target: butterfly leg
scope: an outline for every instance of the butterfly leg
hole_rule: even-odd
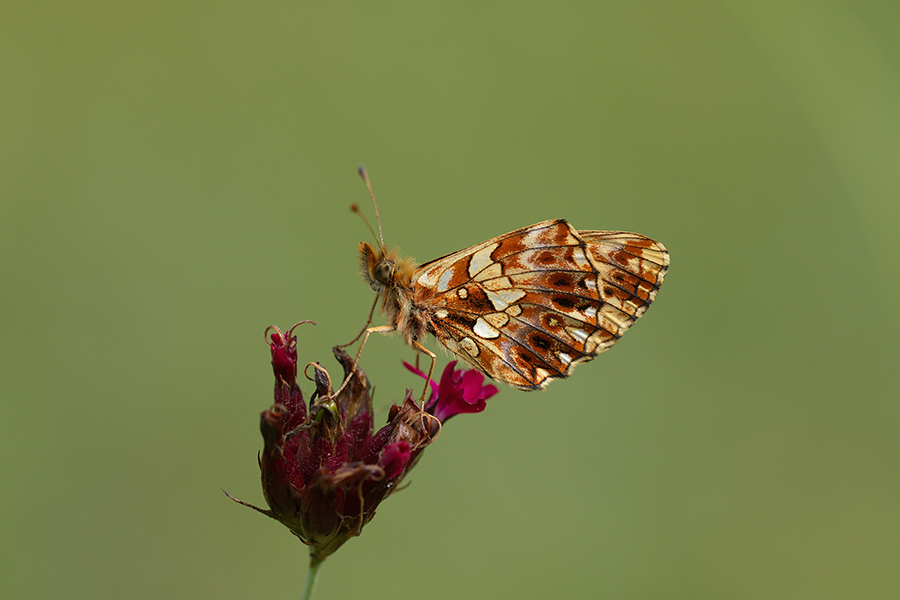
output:
[[[364,347],[371,333],[390,333],[396,330],[396,328],[392,326],[386,325],[384,326],[370,327],[365,330],[350,371],[334,395],[336,396],[341,393],[348,384],[350,380],[355,373],[357,368],[359,358]]]
[[[410,343],[415,349],[425,354],[430,358],[431,362],[424,388],[420,401],[420,405],[424,410],[425,397],[429,388],[429,383],[430,383],[434,368],[436,359],[436,355],[418,342],[414,340]]]
[[[345,344],[339,345],[337,347],[342,349],[351,345],[357,341],[367,330],[371,324],[375,309],[377,304],[378,298],[376,297],[373,303],[368,316],[366,323],[358,335],[349,342]]]

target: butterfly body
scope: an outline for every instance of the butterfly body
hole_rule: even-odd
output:
[[[422,303],[415,305],[415,289],[411,281],[413,273],[418,268],[412,260],[399,258],[396,253],[374,248],[366,242],[360,242],[359,249],[362,275],[379,297],[382,305],[382,311],[390,325],[397,331],[401,333],[408,345],[423,338],[426,333],[433,332],[428,315]]]
[[[525,390],[541,389],[554,379],[568,376],[576,365],[590,360],[616,342],[653,301],[669,265],[668,253],[662,244],[639,234],[614,231],[578,231],[563,219],[542,222],[491,239],[477,245],[419,265],[364,242],[359,245],[362,275],[379,296],[389,328],[400,332],[408,344],[418,348],[426,334],[433,334],[445,347],[492,378]]]

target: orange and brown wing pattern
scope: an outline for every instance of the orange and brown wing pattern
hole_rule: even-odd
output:
[[[618,231],[578,231],[578,235],[587,245],[592,261],[596,265],[602,282],[601,293],[603,300],[619,310],[630,319],[626,328],[645,312],[654,299],[669,267],[669,253],[661,243],[640,234]]]
[[[594,231],[578,232],[562,219],[534,224],[422,265],[413,276],[414,304],[427,310],[435,335],[445,346],[495,379],[526,390],[542,388],[553,379],[568,376],[576,364],[590,360],[614,343],[645,310],[653,299],[668,265],[668,255],[662,245],[636,233]]]

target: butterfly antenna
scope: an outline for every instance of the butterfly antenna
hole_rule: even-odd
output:
[[[383,236],[382,227],[377,205],[370,181],[368,177],[367,171],[364,166],[360,166],[358,170],[359,175],[364,181],[366,185],[373,203],[378,228],[380,244],[381,249],[383,250],[385,246]]]
[[[351,211],[357,213],[362,219],[372,234],[376,242],[383,251],[384,249],[383,243],[379,241],[378,237],[375,232],[366,216],[361,210],[357,204],[354,203],[350,205]]]

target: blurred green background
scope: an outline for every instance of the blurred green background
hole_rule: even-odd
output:
[[[272,379],[264,328],[314,318],[300,333],[300,359],[335,367],[329,348],[352,338],[364,322],[373,295],[357,274],[356,244],[371,237],[348,204],[370,205],[356,166],[369,167],[389,243],[424,261],[543,219],[565,217],[580,229],[631,229],[662,240],[672,252],[672,268],[653,308],[616,348],[539,394],[503,389],[482,415],[455,418],[411,474],[411,487],[382,504],[372,524],[325,563],[316,598],[900,598],[900,382],[898,240],[900,217],[900,4],[881,1],[697,1],[671,3],[170,2],[8,3],[0,10],[2,259],[0,598],[298,598],[308,562],[306,549],[281,526],[224,498],[219,488],[260,505],[258,413],[271,403]],[[379,415],[419,381],[399,366],[414,355],[397,338],[375,337],[361,362],[378,389]]]

